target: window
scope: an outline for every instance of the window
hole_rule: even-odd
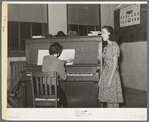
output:
[[[68,15],[68,30],[71,31],[76,31],[80,36],[84,36],[89,35],[87,34],[91,31],[99,31],[101,27],[101,23],[100,10],[100,5],[98,4],[69,4],[67,5]]]
[[[16,57],[25,56],[25,39],[27,38],[31,38],[33,36],[37,35],[41,35],[45,36],[45,30],[46,32],[45,27],[48,25],[44,23],[40,23],[26,22],[20,22],[8,21],[8,57]]]
[[[72,31],[76,31],[79,36],[87,36],[89,32],[90,34],[90,31],[99,31],[100,30],[100,26],[96,26],[86,25],[70,25],[72,24],[68,25],[68,30]]]

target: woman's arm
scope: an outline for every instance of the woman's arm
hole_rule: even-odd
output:
[[[58,65],[57,70],[58,74],[59,74],[61,79],[66,80],[67,78],[66,71],[65,73],[64,61],[61,61]]]
[[[108,89],[109,88],[111,87],[111,83],[114,75],[117,67],[118,65],[118,57],[113,57],[113,65],[112,72],[107,85],[108,85]]]

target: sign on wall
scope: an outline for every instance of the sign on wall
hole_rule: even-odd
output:
[[[121,9],[120,10],[120,27],[123,27],[133,25],[140,24],[140,4],[136,4],[138,5],[129,6],[125,8]]]

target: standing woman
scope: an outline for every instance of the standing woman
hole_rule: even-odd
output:
[[[102,35],[103,41],[107,41],[107,45],[104,48],[103,53],[103,57],[104,61],[103,70],[101,75],[100,80],[98,84],[99,88],[99,97],[98,95],[99,102],[103,103],[106,102],[108,108],[119,108],[119,103],[121,103],[123,102],[123,98],[121,85],[120,76],[118,70],[119,66],[118,65],[118,58],[120,55],[120,49],[118,45],[114,39],[114,31],[112,27],[110,26],[103,26],[102,29]]]

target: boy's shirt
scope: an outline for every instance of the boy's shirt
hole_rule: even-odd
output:
[[[67,76],[65,72],[64,61],[60,60],[54,56],[50,55],[48,55],[44,57],[43,60],[42,68],[42,72],[55,71],[56,71],[58,75],[61,79],[66,80]]]

